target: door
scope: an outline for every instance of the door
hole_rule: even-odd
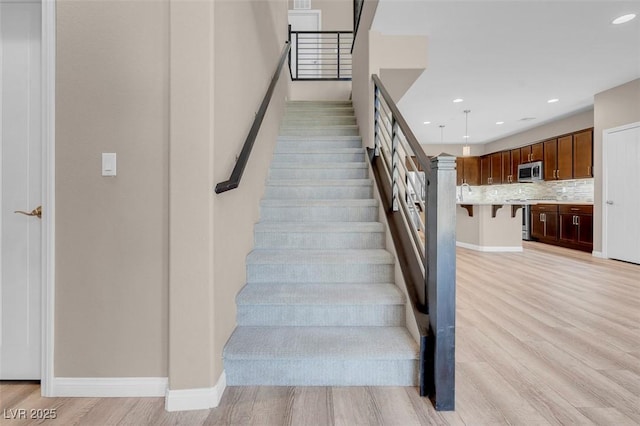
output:
[[[320,41],[319,34],[306,34],[292,34],[291,45],[291,71],[294,79],[308,79],[320,77],[320,68],[321,66],[318,51]],[[292,31],[311,31],[316,32],[320,31],[320,10],[289,10],[288,17],[288,21]]]
[[[0,379],[40,379],[41,333],[41,222],[36,213],[28,215],[41,204],[41,72],[40,34],[41,30],[40,13],[41,4],[37,2],[0,2],[0,161],[0,240]],[[25,214],[15,213],[23,210]]]
[[[640,199],[637,195],[637,190],[640,186],[640,122],[621,130],[605,131],[604,138],[604,201],[606,257],[640,264],[640,222],[638,218],[640,210]]]

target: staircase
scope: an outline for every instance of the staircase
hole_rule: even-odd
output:
[[[385,249],[385,229],[378,219],[378,203],[373,197],[373,190],[351,101],[288,102],[261,207],[261,220],[255,227],[255,249],[247,256],[247,283],[237,296],[237,325],[224,350],[224,366],[228,385],[337,386],[377,385],[416,386],[418,378],[418,346],[405,327],[405,297],[394,283],[394,259]]]

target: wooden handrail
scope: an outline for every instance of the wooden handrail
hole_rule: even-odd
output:
[[[290,44],[288,40],[283,47],[277,67],[275,72],[252,125],[229,179],[218,183],[214,189],[217,194],[234,189],[238,187],[259,131],[280,75],[285,61],[287,59],[290,48]]]

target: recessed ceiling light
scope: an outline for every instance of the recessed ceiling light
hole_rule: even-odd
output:
[[[463,102],[463,99],[461,98],[457,98],[453,100],[454,103],[458,103]]]
[[[497,120],[496,125],[500,125],[504,124],[504,121],[498,121]]]
[[[426,122],[422,123],[426,125],[427,124],[431,124],[431,122],[429,121],[424,121]]]
[[[534,120],[537,118],[535,117],[524,117],[519,120],[521,121],[529,121]]]
[[[636,14],[632,14],[627,14],[619,17],[613,20],[612,23],[616,25],[621,24],[628,22],[632,20],[636,17]]]
[[[470,137],[468,135],[464,135],[464,136],[462,137],[466,139]]]
[[[559,101],[559,99],[555,98],[554,99],[550,99],[546,102],[551,103],[555,103]]]

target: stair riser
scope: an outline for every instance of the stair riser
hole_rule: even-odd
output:
[[[339,140],[341,139],[332,140],[328,139],[328,140],[305,141],[287,140],[282,140],[278,141],[275,150],[276,153],[284,151],[289,151],[292,149],[306,149],[310,150],[317,149],[352,148],[362,148],[361,140]]]
[[[285,120],[293,118],[311,118],[323,116],[326,117],[351,117],[355,116],[355,112],[353,108],[345,107],[319,108],[305,107],[307,108],[287,108],[284,113],[284,118]]]
[[[316,169],[302,168],[296,169],[272,168],[269,173],[270,178],[277,179],[359,179],[368,178],[368,170],[365,168],[339,169]]]
[[[289,115],[290,116],[285,117],[282,123],[283,127],[292,127],[296,126],[301,127],[329,125],[356,125],[356,118],[353,116],[341,115],[333,116],[326,116],[310,118],[306,117],[300,118]]]
[[[331,232],[327,233],[315,232],[255,232],[255,247],[260,249],[265,248],[298,249],[379,249],[384,248],[384,234],[381,232],[362,232],[358,233],[350,232]]]
[[[297,360],[249,360],[225,359],[224,364],[228,386],[416,386],[418,375],[418,360],[371,360],[349,359],[319,359]]]
[[[300,153],[275,153],[273,159],[273,163],[303,163],[307,164],[311,163],[334,162],[334,163],[347,162],[364,162],[364,152],[342,153],[343,154],[329,153],[309,153],[302,152]]]
[[[297,305],[293,306],[287,305],[239,305],[237,313],[237,324],[241,326],[403,326],[405,322],[404,305]]]
[[[295,186],[267,186],[265,190],[265,198],[268,199],[366,199],[371,198],[373,193],[372,186],[366,185],[352,186],[338,187],[334,186],[326,187],[319,186],[315,187]]]
[[[272,206],[261,206],[261,218],[263,221],[284,222],[315,222],[319,221],[330,222],[362,222],[377,221],[378,215],[378,211],[377,207],[340,207],[314,206],[310,207]]]
[[[318,282],[327,283],[381,283],[394,282],[393,265],[388,264],[275,264],[248,264],[247,265],[247,283],[288,283],[303,282],[314,283]]]
[[[338,127],[328,127],[324,128],[282,128],[279,135],[286,136],[353,136],[357,136],[359,132],[358,128],[344,127],[346,128]]]

